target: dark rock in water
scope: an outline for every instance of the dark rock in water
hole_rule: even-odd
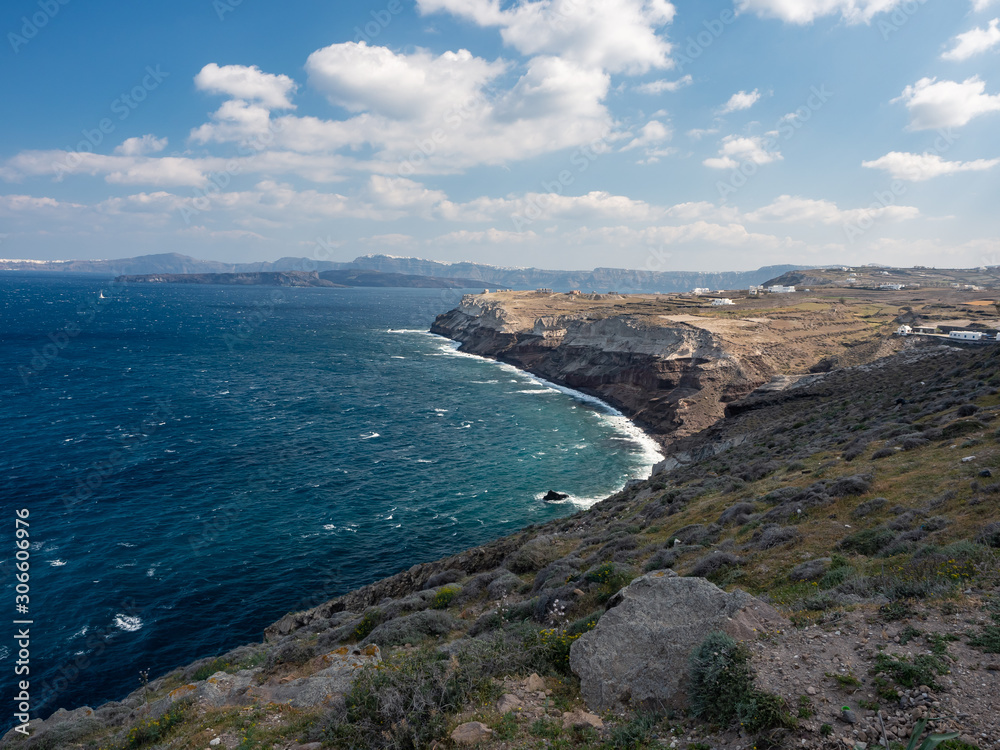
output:
[[[557,492],[553,490],[549,490],[542,500],[549,501],[558,501],[563,500],[568,498],[569,494]]]

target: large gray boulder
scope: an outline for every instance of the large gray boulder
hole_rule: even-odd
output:
[[[603,711],[679,709],[685,707],[690,654],[709,632],[720,629],[738,640],[750,640],[768,630],[784,629],[788,622],[770,606],[742,591],[727,593],[703,578],[677,577],[673,571],[662,570],[649,573],[635,580],[612,599],[612,608],[603,615],[595,628],[575,641],[570,650],[570,669],[580,677],[583,696],[591,710]]]

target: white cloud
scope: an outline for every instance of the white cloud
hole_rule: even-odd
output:
[[[675,14],[675,7],[665,0],[523,0],[503,10],[497,0],[417,0],[421,14],[445,11],[470,20],[483,27],[499,27],[504,42],[526,55],[555,55],[583,66],[633,74],[643,73],[652,68],[669,68],[673,64],[669,57],[671,45],[657,34],[657,29],[671,22]]]
[[[973,12],[979,12],[984,11],[997,2],[997,0],[972,0]]]
[[[195,225],[179,230],[178,233],[183,236],[190,236],[215,240],[231,240],[238,241],[255,240],[262,241],[266,239],[263,236],[255,232],[244,230],[213,230],[201,225]]]
[[[1000,110],[1000,95],[985,94],[985,82],[975,75],[960,83],[953,81],[938,81],[934,78],[923,77],[916,84],[906,87],[899,98],[893,99],[891,103],[902,102],[909,109],[911,119],[908,130],[938,129],[963,126],[976,116]]]
[[[994,17],[987,28],[976,28],[958,35],[953,40],[955,46],[941,55],[942,59],[953,61],[963,61],[975,55],[988,50],[1000,43],[1000,19]]]
[[[168,145],[168,138],[157,138],[151,134],[147,134],[140,137],[132,137],[125,140],[124,142],[114,149],[114,153],[118,155],[131,156],[141,156],[162,151]]]
[[[669,140],[672,136],[672,131],[662,123],[656,120],[652,120],[642,127],[640,134],[620,149],[624,151],[636,148],[644,148],[657,145]]]
[[[711,128],[707,129],[692,129],[687,131],[686,135],[693,140],[699,140],[707,135],[717,134],[720,130],[717,128]]]
[[[640,93],[654,95],[666,92],[675,92],[691,84],[693,81],[692,75],[686,75],[679,79],[672,81],[664,79],[653,81],[636,86],[635,90]]]
[[[194,78],[197,89],[211,93],[228,95],[233,98],[253,101],[269,109],[294,109],[289,97],[297,90],[297,84],[288,76],[263,73],[257,66],[228,65],[219,67],[215,62],[205,66]]]
[[[890,11],[903,4],[904,0],[736,0],[736,12],[750,12],[762,17],[777,18],[787,23],[808,24],[821,17],[839,14],[848,24],[869,23],[874,16],[880,13]]]
[[[491,62],[475,57],[465,49],[436,56],[425,50],[418,50],[411,54],[397,54],[385,47],[370,47],[364,41],[330,45],[311,54],[306,63],[310,83],[328,96],[332,102],[354,112],[367,111],[397,119],[420,120],[446,112],[481,97],[483,87],[504,72],[507,66],[502,60]]]
[[[779,152],[766,150],[764,138],[757,136],[742,136],[731,135],[724,138],[719,153],[719,157],[708,158],[702,161],[705,166],[715,169],[734,169],[743,163],[753,163],[759,165],[767,164],[784,158]]]
[[[809,199],[787,195],[781,195],[770,204],[745,215],[746,220],[756,222],[798,223],[831,225],[835,224],[854,223],[865,217],[873,219],[903,220],[916,218],[921,214],[916,207],[891,205],[854,209],[841,209],[831,201]]]
[[[761,96],[757,88],[750,92],[746,92],[742,90],[732,95],[728,101],[721,107],[720,114],[725,114],[737,111],[749,109],[759,100]]]
[[[969,171],[982,171],[990,169],[1000,163],[1000,159],[982,159],[966,162],[944,160],[940,155],[930,153],[918,154],[903,152],[891,152],[875,160],[862,162],[862,167],[886,170],[893,178],[911,181],[924,181],[935,177]]]
[[[441,243],[454,244],[521,244],[534,241],[539,238],[534,231],[518,232],[491,228],[481,231],[460,230],[443,235],[434,239],[431,244]]]

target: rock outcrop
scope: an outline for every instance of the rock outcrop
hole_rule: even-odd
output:
[[[722,418],[727,403],[745,395],[771,379],[776,366],[766,355],[728,344],[720,335],[707,329],[659,317],[656,321],[628,314],[595,316],[587,313],[537,317],[525,316],[502,302],[485,295],[466,295],[457,308],[437,318],[430,331],[461,342],[461,351],[499,359],[560,384],[591,394],[617,407],[656,436],[670,437],[694,433]]]
[[[570,652],[570,667],[580,678],[583,697],[592,710],[603,711],[680,709],[686,705],[686,685],[690,654],[710,631],[720,630],[739,640],[753,639],[767,631],[786,628],[788,622],[768,605],[741,591],[727,593],[703,578],[678,577],[669,569],[649,573],[635,580],[608,603],[613,607],[603,615],[594,629],[574,642]]]

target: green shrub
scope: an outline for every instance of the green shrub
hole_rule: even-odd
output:
[[[123,750],[132,750],[145,747],[158,742],[166,737],[172,728],[183,722],[191,705],[190,701],[180,701],[172,706],[162,715],[157,719],[149,719],[143,720],[134,725],[127,733],[124,739]]]
[[[225,671],[232,666],[225,659],[217,658],[210,663],[197,669],[192,676],[192,681],[202,681],[219,671]]]
[[[753,690],[753,672],[751,667],[749,650],[723,632],[711,632],[693,652],[690,661],[690,676],[689,697],[692,713],[697,717],[723,725],[728,725],[734,720],[736,713],[735,706]]]
[[[794,726],[796,720],[788,714],[783,700],[778,696],[756,689],[753,682],[754,674],[751,666],[749,649],[723,632],[712,632],[694,651],[691,658],[689,697],[692,712],[695,716],[724,726],[739,720],[745,730],[755,733],[782,726]]]
[[[890,544],[896,538],[896,533],[888,529],[866,529],[850,535],[842,540],[839,545],[840,549],[871,557],[876,555]]]
[[[650,713],[637,713],[626,723],[615,726],[611,731],[608,739],[607,746],[616,750],[631,750],[648,746],[653,738],[653,734],[660,720],[658,715]]]
[[[383,622],[384,618],[382,611],[377,608],[371,608],[366,610],[361,621],[354,630],[353,634],[356,640],[360,641],[367,637],[375,628]]]
[[[435,609],[446,609],[457,594],[460,589],[456,587],[444,587],[436,593],[431,606]]]
[[[911,663],[907,658],[892,656],[881,652],[876,658],[872,671],[873,675],[885,675],[893,680],[902,687],[911,688],[921,685],[926,685],[935,690],[941,689],[935,679],[937,675],[944,674],[948,671],[944,663],[938,656],[925,654],[916,656]]]

